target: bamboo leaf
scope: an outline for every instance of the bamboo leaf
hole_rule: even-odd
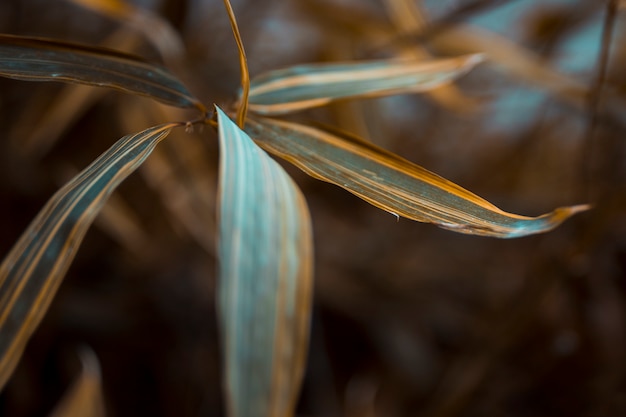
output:
[[[269,72],[252,80],[249,95],[249,110],[261,115],[275,115],[288,113],[312,107],[320,106],[339,99],[372,97],[397,94],[423,92],[445,84],[466,73],[485,58],[480,53],[465,56],[427,61],[412,59],[303,65]]]
[[[144,161],[159,141],[166,137],[172,128],[181,124],[171,123],[150,128],[139,133],[126,136],[120,140],[55,194],[47,203],[19,239],[0,266],[0,389],[4,386],[18,362],[28,340],[42,319],[90,225],[116,187]]]
[[[220,167],[219,304],[222,331],[228,414],[233,417],[293,416],[303,374],[308,338],[312,286],[312,241],[310,219],[306,203],[298,188],[284,170],[263,151],[218,108],[219,137],[221,150]]]
[[[443,178],[403,158],[358,138],[344,134],[274,119],[256,118],[248,120],[246,130],[262,148],[289,161],[314,177],[340,186],[377,207],[399,216],[422,222],[434,223],[441,227],[462,233],[505,238],[519,237],[551,230],[573,214],[588,209],[586,205],[558,208],[552,212],[538,217],[520,216],[503,211],[487,201],[454,183]]]
[[[47,39],[25,37],[9,35],[0,35],[0,76],[27,81],[60,81],[108,87],[153,98],[164,103],[180,107],[195,107],[204,113],[206,110],[202,104],[188,92],[185,86],[164,67],[148,63],[134,56],[102,48],[90,47]]]
[[[58,91],[44,111],[40,110],[40,103],[45,95],[50,95],[49,91],[42,91],[29,102],[27,107],[22,109],[21,116],[9,134],[9,139],[24,154],[38,158],[47,153],[66,131],[90,109],[110,91],[108,89],[96,88],[79,84],[68,84]],[[139,46],[140,40],[133,32],[123,28],[114,32],[103,41],[101,46],[121,51],[131,51]]]

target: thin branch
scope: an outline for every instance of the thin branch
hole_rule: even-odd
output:
[[[246,117],[248,104],[248,99],[250,84],[250,80],[245,51],[236,20],[235,15],[229,0],[223,0],[226,9],[228,14],[233,34],[238,48],[239,54],[242,91],[241,102],[237,111],[237,123],[239,127],[243,129]]]

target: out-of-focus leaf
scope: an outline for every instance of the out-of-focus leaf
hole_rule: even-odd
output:
[[[102,230],[113,239],[118,242],[121,247],[138,257],[145,256],[150,253],[152,246],[148,235],[142,227],[141,221],[136,212],[126,201],[120,194],[114,193],[109,198],[107,204],[101,209],[100,216],[95,219],[96,226]]]
[[[508,74],[550,92],[557,98],[579,109],[586,109],[587,86],[575,78],[559,71],[543,60],[534,52],[521,46],[501,35],[475,26],[455,22],[454,24],[434,33],[427,31],[426,41],[434,52],[448,55],[453,54],[483,53],[489,57],[489,63],[499,67]],[[375,45],[374,49],[407,43],[407,37],[394,36],[392,27],[379,19],[363,13],[356,15],[350,6],[333,5],[333,13],[326,13],[321,1],[315,0],[301,0],[311,14],[328,30],[335,30],[341,33],[356,34],[367,39]],[[618,100],[614,100],[617,108],[621,109],[625,106]],[[419,30],[416,37],[422,42],[423,34]],[[621,115],[625,112],[617,110],[617,118],[621,120]],[[612,106],[607,106],[609,112],[613,110]]]
[[[218,108],[219,139],[221,148],[220,167],[219,252],[220,256],[219,287],[219,310],[221,318],[228,412],[231,417],[293,416],[304,368],[308,339],[312,286],[312,239],[309,213],[301,192],[285,171],[262,150]]]
[[[419,5],[413,0],[386,0],[383,2],[386,7],[389,16],[397,30],[400,36],[418,32],[426,27],[428,22]],[[431,97],[439,104],[449,109],[464,112],[472,111],[479,107],[478,102],[469,98],[462,93],[455,84],[451,83],[435,89],[427,93]],[[421,60],[432,59],[432,56],[428,50],[416,42],[412,45],[399,45],[401,56]]]
[[[213,169],[215,164],[206,148],[206,138],[199,129],[195,132],[172,131],[174,137],[158,146],[137,172],[156,194],[169,215],[169,220],[178,231],[185,233],[213,257],[216,252],[216,216],[217,174]],[[173,107],[164,106],[156,102],[141,104],[137,97],[127,96],[118,108],[119,120],[124,131],[137,131],[143,126],[155,125],[160,120],[180,120],[185,118],[184,110]]]
[[[103,417],[106,415],[103,396],[100,366],[97,358],[94,352],[88,348],[83,348],[79,352],[82,367],[81,374],[66,393],[53,412],[49,417]]]
[[[90,47],[47,39],[25,37],[9,35],[0,35],[0,76],[29,81],[61,81],[109,87],[128,92],[147,96],[171,105],[182,107],[194,107],[205,113],[205,107],[187,91],[186,87],[164,67],[148,63],[139,58],[103,48]]]
[[[518,237],[547,231],[552,229],[574,213],[584,210],[589,206],[578,206],[559,208],[548,214],[537,217],[526,217],[504,212],[487,201],[457,185],[411,162],[361,139],[341,133],[273,119],[252,118],[247,122],[246,130],[262,148],[286,159],[314,177],[338,185],[374,205],[393,214],[418,221],[434,223],[444,228],[463,233],[504,238]]]
[[[4,386],[15,367],[29,338],[43,317],[89,227],[115,188],[144,161],[159,141],[165,137],[177,123],[171,123],[150,128],[139,133],[126,136],[120,140],[55,194],[47,203],[19,239],[0,266],[0,389]]]
[[[500,67],[507,73],[552,92],[578,106],[583,106],[586,102],[587,87],[583,83],[568,75],[557,71],[533,52],[498,34],[476,27],[460,24],[456,24],[443,31],[438,32],[429,40],[434,49],[443,53],[470,53],[480,51],[488,56],[490,62]]]
[[[147,9],[135,7],[133,5],[121,0],[70,0],[74,3],[81,6],[118,20],[133,28],[142,34],[159,52],[165,61],[170,64],[174,63],[183,56],[185,51],[184,44],[179,34],[171,25],[168,21]]]
[[[371,97],[407,93],[423,92],[445,84],[467,72],[484,59],[483,54],[474,54],[465,56],[427,61],[411,59],[407,60],[391,60],[304,65],[270,72],[252,79],[249,97],[249,109],[257,114],[270,115],[283,114],[321,105],[340,99]]]

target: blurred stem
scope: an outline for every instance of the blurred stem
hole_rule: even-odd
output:
[[[393,37],[373,46],[370,50],[366,51],[366,56],[373,55],[394,45],[400,45],[407,44],[412,47],[415,42],[424,42],[446,30],[451,26],[468,18],[480,12],[499,7],[518,0],[471,0],[456,7],[442,17],[432,21],[420,28]]]
[[[602,96],[602,92],[605,84],[610,56],[610,48],[612,41],[616,16],[619,5],[619,0],[609,0],[607,6],[603,25],[602,36],[602,42],[598,65],[597,73],[589,94],[588,109],[589,119],[583,145],[584,152],[583,156],[586,162],[586,177],[587,191],[589,198],[593,197],[591,191],[595,175],[594,150],[594,135],[599,119],[599,112]]]

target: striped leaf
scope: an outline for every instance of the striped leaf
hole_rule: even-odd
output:
[[[503,211],[487,201],[457,185],[411,162],[361,139],[341,133],[273,119],[255,118],[248,121],[246,130],[262,148],[289,161],[314,177],[340,186],[377,207],[396,215],[422,222],[434,223],[441,227],[462,233],[505,238],[519,237],[551,230],[573,214],[588,209],[585,205],[559,208],[550,213],[537,217],[520,216]]]
[[[423,92],[445,84],[466,73],[484,58],[480,53],[458,57],[426,61],[414,59],[303,65],[269,72],[252,80],[249,95],[249,109],[257,114],[268,115],[284,114],[312,107],[320,106],[339,99],[372,97],[406,93]]]
[[[55,194],[47,203],[22,235],[0,266],[0,389],[4,386],[16,365],[28,340],[45,314],[87,230],[113,190],[144,161],[154,148],[177,124],[172,123],[153,127],[136,134],[125,136]]]
[[[232,417],[289,417],[293,415],[303,373],[307,346],[311,305],[312,279],[312,239],[309,213],[304,199],[298,188],[284,170],[263,151],[218,108],[219,139],[221,150],[220,164],[219,251],[219,303],[225,371],[228,415]]]
[[[148,63],[136,57],[107,49],[86,46],[46,39],[6,35],[0,35],[0,76],[29,81],[60,81],[108,87],[153,98],[164,103],[180,107],[195,107],[205,113],[205,107],[188,92],[185,86],[164,67]]]

